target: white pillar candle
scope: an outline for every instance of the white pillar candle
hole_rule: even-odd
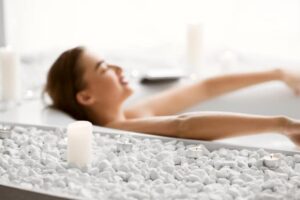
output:
[[[196,24],[188,24],[187,27],[187,44],[186,48],[187,54],[187,63],[189,72],[195,73],[199,73],[199,72],[201,68],[203,53],[203,25],[198,23]]]
[[[17,55],[11,48],[7,47],[2,47],[4,48],[0,48],[0,64],[1,82],[2,96],[2,100],[7,101],[15,101],[19,99],[20,99],[21,85],[20,83],[21,81],[20,67],[19,60]]]
[[[92,131],[92,125],[90,122],[86,121],[75,121],[77,122],[70,123],[67,128],[68,145],[67,148],[67,158],[68,164],[73,165],[75,165],[81,168],[84,167],[91,162],[92,156],[92,140],[93,136]]]

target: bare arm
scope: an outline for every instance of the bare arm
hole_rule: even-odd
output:
[[[285,117],[277,116],[266,116],[245,114],[241,114],[226,112],[200,112],[202,113],[189,114],[181,115],[182,121],[180,128],[180,137],[186,138],[210,140],[235,136],[245,135],[258,133],[271,132],[283,133],[284,127],[286,123],[287,119]]]
[[[294,142],[298,142],[300,145],[300,121],[291,120],[285,117],[277,116],[268,116],[252,115],[216,112],[200,112],[198,113],[193,113],[176,116],[154,117],[134,119],[111,123],[107,125],[107,127],[131,131],[141,132],[150,134],[174,137],[207,140],[217,139],[234,136],[268,132],[276,132],[285,134],[291,138]]]
[[[260,83],[266,82],[268,81],[283,80],[283,71],[278,69],[259,72],[243,73],[220,76],[209,78],[205,80],[202,80],[192,84],[174,88],[153,96],[138,103],[131,107],[126,110],[127,117],[132,118],[136,117],[149,116],[153,116],[170,115],[175,114],[191,106],[204,101],[221,95],[230,92],[246,87]]]

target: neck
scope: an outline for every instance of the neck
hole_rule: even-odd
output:
[[[102,106],[95,106],[95,108],[90,109],[87,111],[88,115],[89,118],[92,119],[92,122],[97,125],[104,126],[110,123],[118,121],[122,121],[126,119],[124,112],[121,106],[115,106],[111,108],[111,107],[106,106],[105,108]]]

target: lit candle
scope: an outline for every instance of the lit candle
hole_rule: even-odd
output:
[[[186,152],[186,156],[189,158],[197,158],[203,156],[205,153],[203,149],[202,150],[202,146],[192,146],[194,147],[189,147]]]
[[[190,72],[199,73],[200,68],[201,68],[203,49],[203,28],[202,24],[196,23],[198,24],[188,24],[187,29],[187,64],[189,68]]]
[[[4,48],[0,48],[0,62],[1,78],[2,100],[7,101],[15,101],[19,99],[20,97],[20,93],[21,87],[20,83],[21,79],[20,74],[20,67],[18,58],[16,53],[12,51],[12,49],[8,47],[2,47]]]
[[[263,159],[263,163],[266,167],[273,168],[277,168],[279,165],[279,157],[273,154],[268,155],[270,156],[264,156]]]
[[[123,151],[128,152],[132,151],[133,147],[133,144],[128,141],[124,141],[122,142],[117,142],[117,151],[120,151],[118,152]]]
[[[90,122],[86,121],[75,121],[77,122],[70,123],[67,128],[68,145],[67,148],[67,158],[68,164],[75,165],[81,168],[81,167],[85,167],[91,161],[92,157],[92,125]]]

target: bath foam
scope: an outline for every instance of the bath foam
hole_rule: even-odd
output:
[[[185,145],[182,141],[176,140],[165,142],[161,140],[148,138],[144,139],[131,136],[119,135],[107,135],[94,132],[93,151],[93,160],[89,166],[80,169],[67,165],[66,156],[67,145],[66,132],[60,129],[46,130],[34,127],[27,127],[15,126],[11,131],[0,139],[0,183],[14,185],[29,189],[39,189],[59,193],[74,195],[82,199],[300,199],[300,155],[287,156],[278,152],[275,156],[262,149],[256,150],[231,150],[223,148],[213,151],[208,151],[204,145]],[[276,163],[268,166],[267,156],[279,158]]]

